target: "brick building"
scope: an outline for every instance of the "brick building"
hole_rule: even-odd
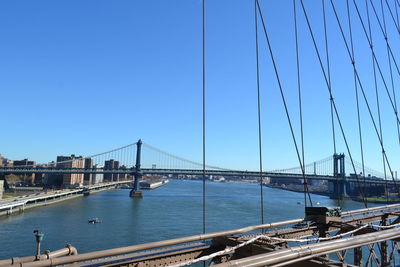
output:
[[[57,156],[57,159],[56,168],[63,168],[67,169],[72,168],[84,168],[85,164],[85,160],[81,156],[77,157],[74,155],[70,155],[72,156]],[[79,185],[79,186],[83,185],[84,181],[84,175],[75,173],[73,174],[63,174],[62,183],[62,185],[66,187]]]

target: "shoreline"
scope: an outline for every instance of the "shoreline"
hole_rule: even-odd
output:
[[[283,188],[278,186],[264,185],[265,186],[269,188],[278,189],[288,191],[300,193],[304,193],[304,192],[299,190],[288,188]],[[329,193],[321,192],[313,192],[311,191],[308,193],[313,194],[324,196],[325,196],[329,197]]]
[[[49,193],[35,193],[30,195],[26,195],[24,198],[18,197],[10,198],[10,200],[4,199],[0,202],[0,217],[4,216],[8,216],[15,215],[22,213],[27,209],[31,209],[50,205],[59,203],[64,201],[86,196],[99,193],[110,190],[118,189],[117,184],[111,184],[104,187],[102,187],[95,189],[90,190],[88,195],[84,193],[84,189],[70,190],[60,190],[55,192]]]

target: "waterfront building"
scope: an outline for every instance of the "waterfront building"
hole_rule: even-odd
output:
[[[85,160],[80,156],[76,157],[73,153],[71,156],[57,156],[57,159],[56,168],[84,168],[85,164]],[[62,185],[65,187],[78,186],[82,186],[84,182],[84,175],[75,173],[73,174],[66,174],[62,175]]]
[[[119,169],[119,161],[116,161],[112,159],[110,160],[105,161],[104,169],[107,170],[115,170]],[[104,174],[104,181],[118,181],[119,179],[119,175],[117,174]]]
[[[22,160],[15,160],[13,164],[15,165],[13,166],[35,166],[36,164],[36,162],[34,161],[29,161],[28,159],[24,159]]]

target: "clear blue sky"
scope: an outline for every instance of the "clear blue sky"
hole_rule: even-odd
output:
[[[55,160],[55,156],[72,154],[89,155],[133,142],[140,138],[146,142],[177,155],[198,161],[202,159],[201,60],[201,0],[112,1],[108,0],[6,0],[0,2],[0,80],[2,121],[1,126],[0,153],[11,159],[29,158],[41,162]],[[207,68],[207,163],[231,168],[258,169],[257,108],[255,75],[254,4],[252,0],[209,0],[207,4],[206,64]],[[305,153],[307,163],[333,154],[330,120],[329,97],[299,2],[298,3],[299,34],[304,113]],[[262,106],[263,151],[265,170],[298,165],[293,145],[263,33],[260,28],[260,59]],[[270,1],[260,0],[297,137],[299,141],[299,121],[297,95],[292,1]],[[360,161],[353,73],[329,1],[326,1],[333,90],[352,152],[356,160]],[[375,117],[376,106],[372,75],[371,55],[351,0],[350,3],[357,64]],[[400,168],[396,123],[386,93],[378,76],[382,107],[384,140],[390,161],[396,170]],[[363,100],[360,98],[364,146],[367,166],[382,170],[380,148]],[[305,0],[321,52],[324,53],[321,1]],[[374,16],[370,9],[377,55],[391,91],[385,43]],[[388,10],[385,6],[389,40],[400,64],[400,36],[396,31]],[[345,32],[348,37],[345,1],[336,1]],[[340,133],[337,130],[338,152],[346,152]],[[365,20],[365,1],[356,1]],[[398,72],[394,71],[396,91],[400,99]],[[380,11],[380,1],[374,1],[376,6]],[[389,1],[394,12],[394,1]]]

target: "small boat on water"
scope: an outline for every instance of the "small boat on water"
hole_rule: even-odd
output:
[[[153,181],[143,181],[139,183],[140,189],[151,190],[151,189],[155,189],[164,185],[168,184],[169,182],[169,180],[167,179],[161,179],[163,180]]]
[[[97,224],[102,222],[97,218],[93,218],[87,221],[89,222],[87,223],[92,224]]]

